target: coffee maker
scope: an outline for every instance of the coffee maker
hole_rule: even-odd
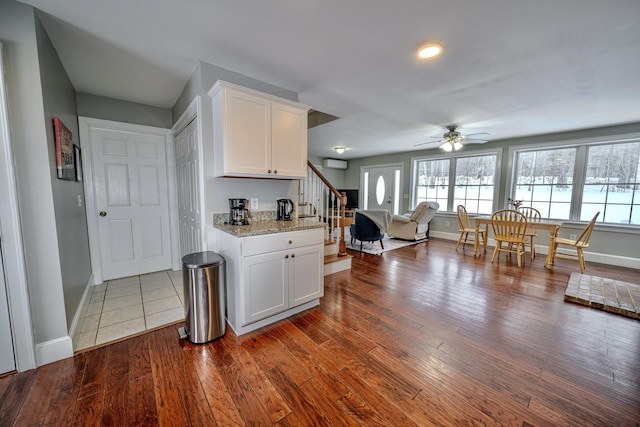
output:
[[[229,204],[230,208],[228,224],[235,225],[248,225],[248,211],[246,207],[249,202],[247,199],[237,198],[229,199]]]
[[[294,205],[292,200],[288,199],[277,199],[277,220],[282,221],[287,221],[292,219],[291,215],[294,209]]]

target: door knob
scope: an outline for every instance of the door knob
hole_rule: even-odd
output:
[[[104,211],[102,211],[98,214],[102,217],[104,217],[108,214]]]

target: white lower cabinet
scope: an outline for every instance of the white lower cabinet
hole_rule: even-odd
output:
[[[266,325],[319,304],[319,298],[324,295],[323,265],[323,232],[321,228],[301,231],[285,232],[253,237],[237,238],[219,230],[218,243],[218,252],[222,254],[227,262],[227,319],[230,326],[239,335]]]
[[[317,271],[322,268],[322,258],[318,256],[323,247],[312,246],[289,250],[246,257],[243,261],[246,294],[245,295],[245,324],[252,323],[320,297],[323,288],[317,279]]]
[[[245,299],[245,317],[242,325],[251,323],[284,311],[289,308],[289,299],[288,288],[289,284],[288,271],[288,263],[284,252],[276,252],[247,257],[243,259]]]

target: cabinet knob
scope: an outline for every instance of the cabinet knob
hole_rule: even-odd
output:
[[[292,253],[291,258],[295,258],[295,254],[293,254]]]
[[[274,170],[274,174],[277,174],[277,170]]]
[[[289,257],[288,253],[286,256],[285,254],[285,259],[288,259]]]
[[[268,173],[272,173],[271,168],[270,170],[269,168]]]

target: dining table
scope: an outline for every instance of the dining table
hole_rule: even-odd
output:
[[[527,222],[527,228],[536,230],[547,231],[549,232],[549,243],[547,256],[545,260],[545,267],[549,269],[553,266],[553,249],[555,245],[555,239],[558,237],[561,224],[561,222],[543,219],[539,221],[531,221]],[[481,225],[486,225],[488,227],[492,222],[491,216],[477,216],[472,218],[475,222],[474,251],[474,256],[477,255],[480,249],[479,233]]]

